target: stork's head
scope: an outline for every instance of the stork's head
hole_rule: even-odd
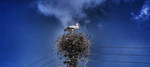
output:
[[[79,26],[79,23],[76,23],[76,26]]]

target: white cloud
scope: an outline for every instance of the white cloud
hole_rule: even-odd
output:
[[[134,16],[134,19],[137,20],[143,21],[149,19],[150,15],[150,1],[148,0],[146,1],[145,2],[139,13],[139,14]]]
[[[76,21],[72,18],[74,17],[84,17],[86,16],[82,10],[83,10],[83,8],[93,7],[96,6],[105,1],[106,0],[40,0],[38,3],[38,10],[42,13],[47,16],[52,15],[56,16],[62,23],[64,26],[68,24],[69,22],[73,22]]]

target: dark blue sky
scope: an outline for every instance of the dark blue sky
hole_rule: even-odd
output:
[[[113,2],[107,2],[102,5],[98,6],[94,8],[90,8],[85,10],[88,16],[87,18],[91,21],[91,23],[87,23],[81,22],[81,28],[87,30],[81,30],[81,32],[87,32],[90,36],[92,44],[91,49],[91,54],[89,58],[89,62],[87,67],[150,67],[150,20],[149,18],[143,21],[133,19],[133,15],[130,15],[133,13],[137,15],[140,14],[141,9],[144,4],[146,0],[138,1],[133,1],[131,2],[127,0],[124,0],[128,2],[124,2],[117,0],[111,1]],[[59,61],[58,60],[55,52],[55,43],[58,36],[58,33],[63,33],[59,31],[61,31],[63,27],[58,19],[53,16],[45,16],[39,12],[36,6],[36,1],[34,0],[16,0],[12,1],[6,0],[0,2],[0,57],[0,67],[51,67],[55,67],[57,66]]]

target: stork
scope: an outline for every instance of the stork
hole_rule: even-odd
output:
[[[78,30],[79,28],[79,23],[75,23],[77,24],[69,26],[68,27],[63,30],[65,31],[74,32],[74,30]]]

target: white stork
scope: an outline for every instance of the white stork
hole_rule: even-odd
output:
[[[78,30],[79,28],[79,23],[76,23],[76,25],[73,25],[69,26],[63,30],[66,31],[73,32],[74,30]]]

